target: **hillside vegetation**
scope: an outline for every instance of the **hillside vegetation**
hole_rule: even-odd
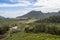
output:
[[[50,17],[42,19],[33,19],[35,18],[28,20],[27,19],[25,24],[24,20],[22,23],[20,19],[7,19],[9,18],[5,19],[0,19],[0,35],[4,35],[0,37],[2,37],[2,40],[60,40],[60,16],[50,16]],[[11,26],[15,24],[16,24],[17,24],[18,28],[16,31],[12,31],[12,32],[11,34],[9,28],[13,27]]]
[[[60,23],[60,16],[50,16],[50,17],[43,19],[36,21],[38,23]]]
[[[48,33],[53,34],[60,35],[60,24],[59,26],[60,22],[60,16],[51,16],[51,17],[40,20],[37,21],[33,23],[29,23],[28,25],[30,26],[26,28],[25,29],[27,33],[29,32],[38,33],[44,32],[42,33]],[[32,28],[32,26],[33,26],[33,27]]]
[[[60,40],[60,36],[50,34],[44,33],[40,33],[36,34],[32,33],[20,33],[22,32],[14,34],[12,36],[5,40]]]
[[[27,25],[26,23],[24,24],[23,22],[22,26],[23,25],[22,29],[23,31],[16,33],[12,34],[12,36],[8,37],[9,38],[5,40],[60,40],[60,26],[59,19],[60,21],[60,16],[51,16],[51,17],[43,19],[37,20],[33,22],[30,23],[30,21]],[[50,21],[50,19],[51,19],[51,20]],[[47,21],[46,22],[46,20],[47,20]],[[55,20],[55,21],[54,22],[54,20]],[[44,22],[43,23],[43,21],[44,21]]]

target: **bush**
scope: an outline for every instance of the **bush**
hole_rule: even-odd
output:
[[[25,32],[29,33],[33,32],[34,28],[35,27],[27,26],[29,27],[25,27]]]
[[[55,23],[54,25],[52,24],[45,24],[41,23],[43,24],[35,24],[35,27],[32,26],[28,27],[25,28],[25,31],[28,32],[39,33],[43,33],[41,32],[47,33],[60,35],[60,27],[55,26]],[[32,27],[32,28],[31,29],[31,27]]]
[[[2,35],[6,33],[9,29],[9,26],[7,25],[2,25],[4,26],[0,27],[0,35]]]

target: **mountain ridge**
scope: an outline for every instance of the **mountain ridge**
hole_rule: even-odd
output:
[[[30,12],[22,16],[15,17],[18,18],[40,18],[38,19],[44,18],[55,15],[55,16],[60,15],[60,11],[58,12],[54,12],[48,13],[44,13],[40,11],[30,11]]]

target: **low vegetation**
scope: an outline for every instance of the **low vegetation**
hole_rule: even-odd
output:
[[[4,34],[8,35],[4,37],[3,40],[60,40],[60,16],[51,16],[51,17],[43,19],[37,20],[32,20],[30,21],[29,19],[29,23],[27,20],[28,23],[24,23],[24,21],[22,22],[18,19],[0,19],[0,35],[6,35]],[[18,28],[19,29],[15,31],[17,32],[11,34],[9,28],[11,28],[13,24],[17,24]]]
[[[30,32],[35,33],[48,33],[58,35],[60,35],[60,25],[59,24],[51,23],[39,23],[41,24],[37,23],[35,24],[34,22],[33,26],[31,23],[30,26],[25,28],[25,31],[28,33],[32,33]]]
[[[7,39],[4,40],[60,40],[60,36],[50,34],[44,33],[40,33],[36,34],[34,33],[30,33],[18,32],[20,33],[12,34],[12,36]]]

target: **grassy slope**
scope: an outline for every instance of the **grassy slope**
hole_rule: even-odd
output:
[[[5,40],[60,40],[60,36],[50,34],[42,33],[37,34],[31,33],[15,33],[17,34],[13,34],[11,38],[10,36],[8,39]]]
[[[32,23],[38,20],[39,19],[31,19],[26,22],[27,23]]]

